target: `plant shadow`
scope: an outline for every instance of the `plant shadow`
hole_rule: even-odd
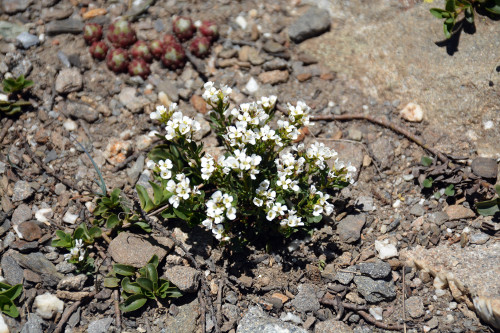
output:
[[[462,31],[465,33],[472,35],[476,33],[476,28],[474,24],[467,21],[467,20],[463,19],[456,24],[453,32],[450,38],[440,41],[434,43],[439,47],[445,47],[448,55],[453,56],[457,51],[458,53],[458,48]]]

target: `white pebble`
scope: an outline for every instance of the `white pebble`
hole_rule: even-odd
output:
[[[436,288],[435,293],[437,297],[441,297],[445,295],[446,295],[446,290],[442,289],[437,289]]]
[[[66,130],[71,131],[73,131],[77,129],[77,123],[70,119],[67,119],[63,124],[63,126]]]
[[[387,224],[386,226],[385,224],[381,226],[380,231],[383,235],[384,234],[387,232]]]
[[[484,129],[487,130],[491,129],[495,126],[494,125],[493,121],[489,120],[490,121],[485,121],[483,124]]]
[[[401,201],[402,200],[398,199],[393,203],[393,208],[397,208],[401,206]]]
[[[383,319],[383,309],[379,307],[373,307],[369,309],[369,313],[378,321],[382,321]]]
[[[71,212],[67,211],[64,216],[63,219],[64,222],[70,224],[75,224],[77,219],[78,219],[79,215],[70,213]]]
[[[0,101],[2,101],[7,102],[8,100],[8,96],[4,94],[0,94]]]
[[[449,309],[451,310],[455,310],[457,307],[457,303],[455,302],[450,302],[449,305]]]
[[[240,28],[244,30],[246,29],[248,24],[246,20],[243,16],[238,16],[235,20],[236,23]]]
[[[413,174],[406,174],[408,175],[403,175],[403,179],[406,181],[410,181],[414,179],[414,178]]]
[[[251,77],[245,86],[245,87],[248,92],[253,94],[254,93],[259,90],[259,86],[256,80],[252,77]]]
[[[36,313],[44,319],[49,319],[53,318],[54,314],[57,312],[62,313],[64,306],[64,302],[55,296],[47,292],[45,294],[37,296],[34,301],[33,306],[36,309]]]
[[[43,209],[39,209],[35,214],[35,217],[37,221],[43,223],[47,223],[49,218],[50,218],[53,216],[53,212],[51,208],[41,208]]]
[[[375,248],[376,250],[379,254],[379,258],[383,260],[395,257],[399,256],[398,255],[398,251],[395,245],[391,244],[390,244],[388,240],[380,241],[376,240],[375,243]]]
[[[292,322],[296,324],[302,324],[302,321],[299,316],[293,314],[289,312],[287,312],[286,315],[283,312],[281,315],[280,320],[287,322],[287,321]]]
[[[422,122],[424,113],[422,109],[418,104],[414,103],[408,103],[400,112],[401,117],[406,120],[412,122]]]
[[[4,320],[3,316],[0,313],[0,333],[9,333],[9,329],[7,325]]]

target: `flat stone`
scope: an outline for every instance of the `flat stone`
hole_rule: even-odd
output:
[[[409,315],[413,318],[417,318],[421,317],[425,314],[423,302],[420,296],[413,296],[405,300],[405,305]]]
[[[120,103],[122,104],[133,113],[137,113],[143,110],[144,107],[150,103],[150,102],[146,97],[137,95],[137,90],[132,87],[124,87],[118,96]]]
[[[137,268],[145,266],[155,253],[157,255],[160,261],[166,256],[167,252],[172,248],[173,244],[167,244],[166,249],[158,246],[152,245],[150,242],[143,238],[128,232],[122,232],[110,242],[109,249],[108,249],[114,261],[121,264],[130,265]]]
[[[419,217],[424,215],[425,213],[425,208],[420,204],[415,204],[410,210],[410,214],[414,215],[415,216],[419,216]]]
[[[207,109],[207,105],[206,101],[200,96],[198,95],[194,95],[190,98],[190,102],[194,109],[202,114],[206,114],[208,110]]]
[[[462,248],[459,244],[448,245],[447,244],[428,249],[420,246],[402,253],[408,260],[409,264],[413,263],[419,269],[429,272],[435,279],[439,279],[442,286],[450,286],[454,297],[462,300],[466,299],[464,295],[471,295],[474,306],[480,317],[494,327],[500,330],[500,264],[500,243],[489,243],[481,245],[470,246]]]
[[[56,268],[43,254],[38,252],[34,253],[26,254],[27,255],[11,250],[6,253],[10,256],[21,266],[25,268],[29,269],[41,275],[44,279],[44,283],[51,285],[56,285],[64,276],[58,272]]]
[[[388,277],[391,273],[392,270],[390,264],[387,263],[382,261],[376,261],[378,262],[368,263],[361,263],[357,265],[361,273],[370,276],[371,278],[378,279],[384,279]]]
[[[282,45],[272,40],[269,39],[264,43],[263,48],[264,50],[269,53],[277,53],[285,51],[285,47]]]
[[[275,333],[279,332],[296,333],[306,333],[307,331],[302,328],[289,323],[284,322],[276,318],[268,316],[260,307],[256,306],[250,306],[248,310],[244,316],[239,323],[236,332],[239,333]]]
[[[392,280],[387,281],[381,280],[373,280],[372,278],[365,276],[355,276],[354,281],[360,294],[370,303],[377,303],[383,301],[388,301],[393,299],[396,297],[396,293],[394,283]]]
[[[87,333],[105,333],[109,332],[109,328],[112,323],[113,323],[114,319],[113,317],[110,317],[101,319],[97,320],[91,321],[87,329]]]
[[[99,112],[95,109],[88,105],[83,103],[73,102],[67,102],[63,111],[64,114],[71,117],[75,119],[82,119],[89,123],[92,123],[99,119]]]
[[[18,225],[22,223],[31,219],[33,214],[32,213],[31,207],[23,203],[24,204],[21,204],[14,210],[11,221],[13,225]]]
[[[480,232],[481,233],[477,233],[470,235],[469,240],[470,243],[472,244],[476,244],[481,245],[487,242],[490,238],[487,234]]]
[[[188,266],[174,266],[166,269],[165,274],[166,278],[179,288],[180,291],[186,293],[191,293],[195,292],[198,288],[200,275],[200,271]]]
[[[261,82],[265,84],[269,84],[274,85],[280,83],[284,83],[288,81],[289,75],[288,71],[286,70],[274,70],[272,71],[260,73],[258,77]]]
[[[78,274],[80,275],[72,276],[67,276],[60,280],[57,286],[57,289],[64,290],[71,290],[78,291],[82,290],[87,279],[87,276],[83,274]]]
[[[144,168],[145,160],[145,156],[141,154],[134,163],[128,170],[127,168],[127,175],[129,179],[129,182],[134,185],[137,181],[141,173]]]
[[[47,22],[57,20],[65,19],[72,15],[73,14],[73,10],[72,6],[67,6],[69,7],[59,8],[53,7],[47,8],[43,8],[40,16],[43,21]]]
[[[127,140],[122,140],[113,136],[109,141],[103,154],[103,156],[110,164],[115,165],[119,164],[125,161],[126,158],[131,154],[133,149],[131,141]]]
[[[416,104],[417,103],[409,102],[400,112],[400,114],[402,118],[410,122],[420,122],[423,120],[424,114],[423,110],[420,105]]]
[[[24,277],[23,269],[22,269],[14,258],[6,254],[2,255],[1,264],[3,275],[7,282],[12,285],[23,283]]]
[[[81,90],[83,86],[83,78],[78,68],[63,68],[58,74],[56,78],[55,87],[56,91],[60,94],[64,94]]]
[[[182,305],[177,307],[178,312],[174,317],[168,314],[164,322],[166,326],[161,332],[168,333],[189,333],[196,332],[197,327],[196,323],[199,315],[199,305],[197,297],[195,300],[187,304]]]
[[[491,179],[496,179],[498,172],[498,167],[496,159],[493,158],[477,157],[472,162],[471,166],[473,173],[480,177]]]
[[[33,188],[31,186],[28,182],[21,180],[20,180],[15,183],[14,189],[14,193],[11,200],[14,202],[22,201],[30,197],[34,192]]]
[[[343,220],[341,220],[337,226],[337,231],[341,240],[348,243],[354,243],[360,239],[361,231],[366,221],[366,216],[363,214],[358,214],[356,215],[350,215],[346,216]]]
[[[453,205],[446,207],[445,211],[449,218],[449,220],[455,220],[467,218],[471,218],[475,217],[475,213],[470,209],[461,205]]]
[[[43,324],[43,320],[35,313],[30,313],[27,317],[27,321],[24,325],[21,331],[21,333],[43,333],[42,324]]]
[[[161,81],[157,84],[157,88],[158,92],[164,92],[172,102],[178,102],[179,98],[178,90],[174,83],[171,82],[173,81],[167,80],[163,80],[165,81]]]
[[[386,137],[383,136],[378,138],[373,142],[370,142],[368,145],[373,154],[373,156],[379,164],[382,169],[388,168],[391,166],[394,159],[394,149],[390,140]]]
[[[81,34],[83,29],[84,24],[83,24],[82,20],[78,19],[69,18],[69,19],[53,21],[49,22],[45,27],[47,35],[56,35],[64,33]]]
[[[262,67],[264,71],[281,70],[286,69],[288,66],[288,62],[285,60],[280,58],[276,58],[272,60],[264,63]]]
[[[24,49],[27,49],[31,47],[39,44],[40,42],[39,38],[35,35],[31,34],[27,32],[21,32],[16,38],[17,42],[19,42]]]
[[[346,285],[350,284],[354,277],[354,271],[355,273],[356,271],[354,268],[350,267],[345,270],[350,271],[352,271],[353,273],[349,273],[344,271],[342,272],[337,272],[334,279],[340,283],[344,285]]]
[[[314,333],[353,333],[353,331],[346,323],[332,319],[321,322],[318,322],[315,326]]]
[[[0,35],[7,39],[13,39],[21,33],[27,31],[28,29],[24,26],[5,21],[0,21]]]
[[[306,13],[301,16],[291,24],[288,28],[288,34],[291,40],[295,42],[295,43],[299,43],[305,40],[319,35],[328,30],[330,26],[330,18],[327,10],[322,9],[312,6]]]
[[[320,310],[320,304],[318,298],[316,294],[316,287],[311,284],[302,284],[298,286],[298,293],[295,298],[291,301],[291,305],[295,307],[299,312],[314,312]]]
[[[33,2],[33,0],[3,0],[0,4],[3,11],[7,14],[12,14],[25,11]]]
[[[440,211],[438,212],[436,212],[428,214],[428,221],[437,225],[440,226],[449,220],[449,217],[446,212]]]
[[[42,236],[42,231],[41,229],[36,222],[28,221],[22,223],[18,226],[18,230],[22,235],[25,240],[30,242],[41,238]]]
[[[375,241],[375,248],[378,253],[379,258],[383,260],[391,258],[396,257],[399,255],[397,248],[394,244],[389,243],[387,239],[382,241],[376,240]]]
[[[374,202],[373,197],[369,196],[361,196],[356,199],[355,204],[356,208],[359,209],[364,212],[370,212],[374,210],[375,210]]]

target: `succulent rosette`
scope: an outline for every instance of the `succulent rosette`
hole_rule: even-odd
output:
[[[93,43],[101,40],[102,36],[102,26],[98,24],[94,23],[86,23],[84,27],[83,32],[84,39],[87,43],[88,44],[93,44]]]
[[[165,52],[165,47],[164,43],[160,40],[154,40],[149,43],[149,48],[151,53],[155,59],[161,59]]]
[[[196,29],[191,19],[191,18],[180,16],[179,16],[174,19],[173,24],[173,31],[174,33],[180,41],[184,41],[188,40],[193,37],[194,34]]]
[[[141,58],[136,58],[138,59],[134,59],[129,63],[128,68],[129,74],[132,76],[139,76],[145,79],[149,76],[151,72],[148,64],[145,60]]]
[[[129,62],[129,54],[127,50],[120,48],[116,48],[118,49],[113,49],[109,51],[106,57],[106,63],[109,69],[116,73],[124,72],[128,68]]]
[[[207,37],[203,37],[201,36],[199,37],[195,37],[191,42],[189,48],[190,52],[196,56],[196,57],[203,58],[209,55],[210,51],[210,41]]]
[[[161,59],[165,66],[171,69],[175,69],[183,67],[185,63],[185,53],[182,47],[179,43],[173,43],[165,46],[165,53]]]
[[[202,21],[201,26],[200,24],[199,30],[202,35],[210,40],[211,42],[217,39],[219,35],[218,28],[218,26],[213,21],[205,20],[206,21]]]
[[[104,60],[105,59],[109,49],[107,45],[104,41],[96,41],[89,47],[89,51],[93,58],[100,60]]]
[[[130,54],[132,58],[137,59],[143,59],[147,62],[151,62],[153,58],[153,55],[150,50],[147,42],[143,41],[137,41],[130,49]]]
[[[164,45],[168,45],[174,43],[178,43],[177,39],[176,38],[173,34],[165,34],[162,39],[162,41]]]
[[[107,35],[108,40],[116,47],[120,48],[124,48],[129,46],[135,43],[137,39],[135,30],[134,30],[129,22],[123,19],[118,19],[110,25]]]

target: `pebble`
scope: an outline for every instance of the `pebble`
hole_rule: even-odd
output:
[[[360,211],[367,212],[374,211],[375,209],[375,207],[373,197],[369,196],[361,196],[356,199],[355,204],[356,208],[362,210]]]
[[[56,265],[56,270],[61,273],[63,274],[67,274],[75,271],[77,267],[75,265],[64,260]]]
[[[391,244],[390,244],[388,240],[380,241],[376,240],[375,243],[375,248],[378,253],[379,258],[383,260],[395,257],[399,256],[398,255],[398,251],[395,245]]]
[[[235,22],[242,30],[246,30],[246,29],[248,25],[247,21],[242,15],[236,17]]]
[[[185,266],[172,266],[174,267],[167,268],[165,274],[166,278],[179,288],[180,292],[190,293],[197,292],[199,282],[200,272],[195,269],[191,267]]]
[[[392,280],[387,281],[381,280],[373,280],[372,278],[365,276],[355,276],[354,281],[357,287],[359,293],[370,303],[377,303],[381,301],[386,301],[391,300],[395,298],[396,294],[394,283]]]
[[[479,232],[481,233],[477,233],[470,235],[469,240],[470,243],[480,245],[486,243],[489,239],[490,238],[487,234],[483,233]]]
[[[31,47],[39,44],[40,42],[39,38],[35,35],[31,34],[27,32],[21,32],[16,38],[16,39],[21,45],[24,49],[27,49]]]
[[[69,102],[65,104],[65,107],[62,112],[66,115],[76,119],[82,119],[89,123],[92,123],[99,119],[99,112],[95,109],[86,104],[82,103],[74,102]]]
[[[130,184],[135,185],[141,173],[144,168],[145,162],[145,156],[141,154],[130,168],[127,169],[127,176],[129,180]]]
[[[302,284],[298,286],[298,293],[295,297],[291,302],[291,305],[295,307],[299,312],[314,312],[320,309],[320,304],[318,299],[316,295],[316,287],[311,284]]]
[[[28,182],[21,180],[20,180],[15,183],[14,188],[14,193],[11,200],[14,202],[22,201],[30,197],[34,192],[34,190]]]
[[[57,75],[55,83],[55,87],[56,91],[60,94],[65,94],[81,90],[83,86],[83,78],[78,68],[64,68]]]
[[[62,313],[64,306],[64,302],[55,296],[47,292],[42,295],[36,296],[34,301],[33,306],[37,314],[44,319],[52,319],[56,313]]]
[[[165,238],[157,238],[155,239],[163,245],[163,247],[155,246],[143,238],[128,232],[121,232],[118,236],[113,239],[110,244],[108,250],[114,261],[121,264],[130,265],[139,268],[145,266],[155,253],[160,261],[166,256],[167,252],[171,250],[173,246],[173,242]]]
[[[245,90],[246,89],[248,93],[252,94],[258,91],[259,89],[259,85],[257,81],[252,77],[251,77],[245,86]]]
[[[24,325],[21,331],[21,333],[40,333],[44,332],[42,328],[43,320],[35,313],[30,313],[27,317],[27,321]]]
[[[202,114],[206,114],[208,110],[207,109],[207,104],[206,102],[201,96],[197,95],[193,95],[190,100],[191,104],[194,108],[194,109]]]
[[[470,209],[461,205],[453,205],[446,207],[445,211],[449,218],[449,220],[455,220],[467,218],[471,218],[475,217],[475,212]]]
[[[388,277],[389,276],[391,272],[391,268],[390,264],[382,261],[376,261],[378,262],[368,263],[361,263],[357,265],[359,269],[362,274],[365,274],[375,279],[384,279]]]
[[[133,113],[137,113],[141,111],[144,107],[150,103],[150,102],[146,97],[137,95],[137,89],[130,87],[123,88],[118,96],[120,103]]]
[[[380,167],[383,169],[391,167],[394,159],[394,149],[392,144],[390,140],[386,137],[383,136],[378,138],[374,141],[369,143],[369,147],[372,152],[374,159],[379,162]]]
[[[3,255],[1,261],[1,266],[3,273],[4,277],[9,284],[13,285],[23,283],[24,275],[23,270],[14,258],[8,255]]]
[[[380,307],[373,307],[369,309],[369,313],[378,321],[382,321],[383,319],[383,309]]]
[[[63,217],[63,222],[70,224],[75,224],[80,215],[76,214],[73,214],[68,210]]]
[[[429,222],[436,224],[438,226],[440,226],[447,222],[449,218],[446,212],[440,211],[441,212],[436,212],[428,214],[427,218]]]
[[[7,14],[12,14],[25,11],[28,7],[28,6],[32,4],[33,0],[3,0],[3,2],[0,2],[1,9]]]
[[[76,122],[70,119],[68,119],[64,121],[63,126],[67,131],[75,131],[77,128],[78,127]]]
[[[471,166],[473,173],[480,177],[490,179],[497,179],[498,167],[497,162],[495,158],[476,157],[472,162]]]
[[[420,105],[410,102],[400,111],[400,116],[404,119],[410,122],[421,122],[423,119],[424,113]]]
[[[20,224],[19,224],[18,228],[18,232],[22,233],[22,238],[30,242],[41,238],[42,236],[42,231],[40,227],[39,227],[37,223],[31,221],[27,221]]]
[[[285,322],[292,322],[296,324],[301,324],[303,323],[300,317],[290,312],[285,313],[287,314],[283,313],[281,314],[280,319],[281,320]]]
[[[286,323],[276,318],[268,316],[260,307],[256,306],[250,306],[248,310],[244,316],[239,323],[236,331],[239,333],[271,332],[303,333],[306,333],[307,331],[290,323]]]
[[[291,24],[288,28],[288,34],[291,40],[295,42],[295,43],[299,43],[305,40],[319,35],[328,30],[330,26],[330,18],[328,12],[329,11],[313,6],[306,13],[301,16]]]
[[[81,34],[84,25],[81,19],[68,18],[70,19],[53,21],[49,22],[45,27],[47,34],[51,36],[60,34],[65,33]]]
[[[88,326],[87,331],[87,333],[104,333],[109,332],[109,328],[112,323],[113,323],[114,319],[113,317],[107,317],[109,318],[105,318],[92,321]]]
[[[412,296],[405,300],[406,311],[407,310],[409,315],[413,318],[417,318],[421,317],[425,314],[423,302],[420,296]]]
[[[18,225],[22,223],[23,222],[30,220],[32,217],[32,212],[31,207],[23,203],[22,203],[14,210],[11,221],[13,225]]]
[[[264,63],[262,67],[264,71],[281,70],[287,69],[288,65],[288,62],[285,60],[280,58],[276,58],[272,60],[265,63]]]
[[[425,213],[425,208],[420,204],[415,204],[410,210],[410,214],[414,215],[415,216],[419,216],[419,217],[424,215]]]
[[[260,74],[259,75],[258,77],[261,82],[265,84],[269,84],[274,85],[280,83],[284,83],[288,81],[289,75],[288,71],[286,70],[274,70],[272,71],[264,72]]]
[[[263,48],[264,50],[269,53],[279,53],[285,51],[285,47],[282,45],[272,40],[268,40],[264,43]]]
[[[341,321],[330,319],[330,320],[319,322],[315,325],[314,333],[353,333],[353,330],[345,323]]]
[[[348,243],[353,243],[359,240],[361,235],[361,231],[366,222],[366,218],[365,214],[358,214],[356,215],[347,215],[344,219],[340,221],[337,227],[337,231],[341,240]]]
[[[57,289],[62,290],[71,290],[78,291],[82,290],[87,279],[87,276],[83,274],[78,274],[80,275],[72,276],[68,276],[60,280],[57,286]]]

